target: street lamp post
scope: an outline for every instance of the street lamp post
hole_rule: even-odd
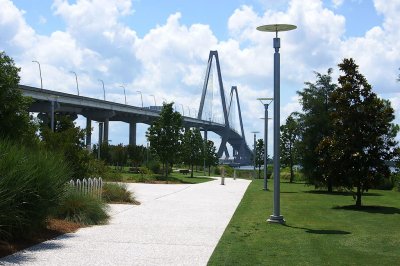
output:
[[[140,93],[141,99],[141,105],[143,109],[143,101],[142,92],[141,91],[137,91],[137,93]]]
[[[182,115],[185,116],[184,112],[184,108],[183,104],[180,104],[182,108]]]
[[[254,132],[250,132],[254,134],[254,143],[253,158],[253,171],[254,169],[253,173],[253,177],[255,180],[256,176],[256,134],[260,132],[257,131],[252,131]]]
[[[156,99],[154,95],[149,95],[153,97],[154,101],[154,105],[157,106],[156,101]]]
[[[124,91],[125,101],[125,106],[127,104],[126,95],[126,91],[124,86],[122,85],[119,86],[122,87]]]
[[[273,48],[275,49],[274,58],[274,150],[273,154],[274,158],[274,206],[273,213],[268,220],[268,222],[273,223],[277,223],[281,224],[285,223],[284,217],[280,213],[280,56],[279,52],[280,44],[280,38],[278,38],[278,31],[288,31],[296,29],[297,27],[293,25],[287,24],[273,24],[271,25],[265,25],[257,27],[257,30],[261,31],[270,32],[275,32],[276,36],[273,40]]]
[[[268,161],[267,163],[268,157],[268,120],[271,118],[268,118],[268,108],[271,103],[272,103],[273,99],[274,98],[258,98],[258,99],[264,106],[265,115],[264,116],[264,163],[264,188],[263,188],[266,192],[268,189],[267,181],[268,165]]]
[[[105,89],[103,80],[99,79],[99,80],[102,84],[103,92],[103,96],[104,102],[106,100],[105,93]]]
[[[40,63],[36,60],[31,61],[38,64],[40,77],[41,83],[41,89],[43,89],[42,75],[41,71],[41,67]]]
[[[79,90],[78,81],[76,72],[72,71],[69,72],[72,73],[75,75],[76,83],[77,92],[78,96],[80,95]]]

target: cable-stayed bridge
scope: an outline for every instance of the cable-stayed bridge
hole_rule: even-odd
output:
[[[221,159],[225,153],[225,159],[231,156],[228,151],[227,144],[231,144],[233,151],[233,162],[242,165],[250,164],[252,155],[252,152],[246,143],[241,114],[238,91],[236,86],[232,86],[228,102],[227,102],[223,85],[218,55],[217,51],[210,51],[200,104],[198,111],[197,118],[183,115],[183,124],[185,128],[193,127],[198,128],[204,132],[204,138],[207,139],[207,133],[210,131],[216,133],[221,137],[221,143],[218,150],[218,155]],[[119,121],[129,123],[129,144],[136,145],[136,123],[142,123],[150,125],[159,117],[160,106],[139,107],[87,97],[22,85],[19,86],[24,95],[30,97],[34,100],[29,109],[30,112],[47,113],[54,118],[54,114],[69,114],[76,117],[80,114],[86,118],[86,127],[87,129],[86,144],[89,149],[92,145],[91,136],[92,121],[99,121],[99,142],[108,142],[109,138],[109,121]],[[216,72],[218,87],[217,91],[214,90],[214,72]],[[236,124],[240,125],[240,129],[235,129]]]

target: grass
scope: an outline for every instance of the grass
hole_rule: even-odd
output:
[[[122,178],[121,182],[129,182],[152,183],[160,183],[183,184],[193,184],[207,182],[213,180],[212,178],[203,176],[204,172],[194,172],[194,176],[192,179],[189,174],[185,175],[177,172],[173,172],[169,174],[168,179],[161,175],[157,174],[141,175],[143,174],[136,174],[125,172],[121,172]]]
[[[364,207],[360,209],[355,209],[353,197],[350,193],[323,193],[299,183],[290,184],[286,182],[281,183],[281,213],[287,221],[286,225],[268,224],[266,220],[272,212],[272,205],[273,191],[266,192],[262,190],[262,180],[255,180],[250,185],[209,261],[208,265],[397,265],[400,260],[398,249],[400,245],[400,193],[393,191],[370,190],[362,199]],[[273,182],[269,181],[269,187],[273,188]]]
[[[103,187],[102,196],[103,200],[104,200],[108,203],[124,203],[141,204],[137,201],[136,201],[134,197],[132,192],[128,190],[126,184],[114,183],[104,183]]]

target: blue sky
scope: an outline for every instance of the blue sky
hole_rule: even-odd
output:
[[[121,84],[127,87],[128,104],[140,105],[137,91],[142,90],[145,106],[153,102],[153,94],[159,103],[163,99],[176,102],[194,110],[198,108],[199,101],[209,50],[215,49],[219,51],[226,95],[232,85],[238,85],[247,140],[253,139],[250,132],[254,130],[262,131],[262,121],[263,107],[254,99],[272,96],[272,36],[254,30],[257,25],[271,23],[290,23],[299,26],[296,31],[281,34],[282,42],[282,98],[281,102],[282,122],[290,112],[300,110],[296,90],[302,90],[304,81],[313,81],[313,71],[325,72],[330,66],[334,68],[334,77],[339,76],[336,66],[344,57],[354,57],[361,70],[381,97],[390,99],[398,114],[400,104],[399,83],[395,82],[400,64],[398,18],[400,14],[400,1],[392,0],[250,0],[193,1],[173,0],[168,1],[142,0],[81,0],[77,1],[57,0],[0,0],[0,49],[12,56],[21,68],[21,82],[28,85],[39,86],[36,67],[31,60],[41,61],[45,88],[74,93],[74,81],[69,71],[77,71],[83,96],[102,98],[97,79],[104,79],[107,90],[107,99],[121,102],[123,98]],[[113,144],[128,142],[128,126],[123,123],[112,123],[110,135]],[[138,125],[138,143],[145,143],[145,125]],[[84,118],[79,118],[76,123],[84,126]],[[269,128],[272,134],[272,121]],[[95,127],[94,137],[98,133]]]

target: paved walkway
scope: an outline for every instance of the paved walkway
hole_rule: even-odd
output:
[[[0,264],[11,265],[17,264],[32,265],[193,265],[206,265],[210,257],[248,186],[250,181],[240,179],[234,180],[227,178],[225,187],[221,185],[219,180],[193,185],[129,184],[129,188],[135,192],[137,199],[143,203],[138,206],[112,204],[110,211],[112,218],[108,225],[83,228],[74,233],[63,235],[55,239],[40,244],[10,256],[0,259]]]

